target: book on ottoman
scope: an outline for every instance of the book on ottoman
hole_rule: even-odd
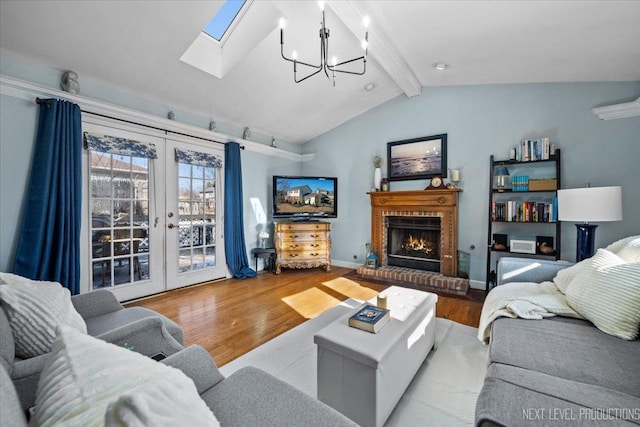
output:
[[[377,333],[390,319],[390,310],[380,308],[373,305],[366,305],[348,319],[349,326],[361,329],[373,333]]]

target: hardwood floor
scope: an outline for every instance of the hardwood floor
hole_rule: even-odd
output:
[[[353,270],[334,266],[329,273],[321,269],[299,270],[284,270],[280,276],[261,271],[255,279],[242,280],[232,279],[208,283],[171,291],[127,304],[127,306],[141,306],[155,310],[177,322],[184,329],[185,345],[198,344],[207,349],[220,367],[260,345],[330,308],[347,298],[368,299],[385,289],[386,285],[342,276]],[[439,296],[435,315],[478,328],[482,302],[463,298]]]

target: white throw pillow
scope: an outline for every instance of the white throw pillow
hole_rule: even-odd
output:
[[[636,239],[640,238],[640,234],[636,236],[632,236],[624,238],[612,243],[605,248],[607,250],[613,253],[618,254],[618,252],[626,246],[630,242]]]
[[[60,326],[58,338],[54,341],[50,358],[42,371],[37,390],[35,420],[38,426],[64,425],[69,426],[149,426],[153,425],[172,426],[220,426],[216,418],[200,397],[192,380],[179,370],[160,363],[140,354],[77,332],[72,328]]]
[[[625,261],[631,263],[636,262],[640,262],[640,236],[636,236],[627,242],[626,241],[626,245],[617,251],[617,255]]]
[[[566,294],[568,286],[582,268],[584,264],[587,260],[584,260],[571,266],[558,271],[556,275],[553,279],[554,283],[563,294]]]
[[[34,357],[49,352],[56,335],[56,328],[60,325],[68,325],[83,333],[87,333],[86,325],[83,319],[75,309],[71,301],[70,291],[57,282],[35,281],[16,275],[8,273],[0,273],[0,299],[7,315],[14,338],[16,355],[24,359]]]
[[[590,321],[603,332],[631,341],[637,337],[640,323],[640,263],[627,263],[621,258],[605,249],[599,249],[595,255],[587,260],[582,268],[568,286],[566,295],[569,305],[581,315]]]

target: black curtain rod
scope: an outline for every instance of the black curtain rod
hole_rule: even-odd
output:
[[[119,121],[126,123],[166,132],[167,133],[172,133],[178,135],[202,140],[219,144],[226,145],[226,143],[206,138],[173,131],[149,125],[137,123],[132,121],[106,115],[88,111],[80,109],[84,113],[95,115],[101,117]],[[36,101],[37,104],[49,104],[51,100],[38,98],[37,96]],[[243,151],[245,149],[245,145],[240,145],[240,147]]]

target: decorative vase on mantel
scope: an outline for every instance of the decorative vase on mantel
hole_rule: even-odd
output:
[[[375,155],[373,159],[373,163],[375,168],[374,173],[374,187],[376,191],[380,191],[381,189],[382,173],[381,168],[382,162],[382,158],[383,157]]]
[[[377,167],[374,171],[374,187],[376,191],[380,191],[381,190],[381,186],[382,176],[381,168]]]

